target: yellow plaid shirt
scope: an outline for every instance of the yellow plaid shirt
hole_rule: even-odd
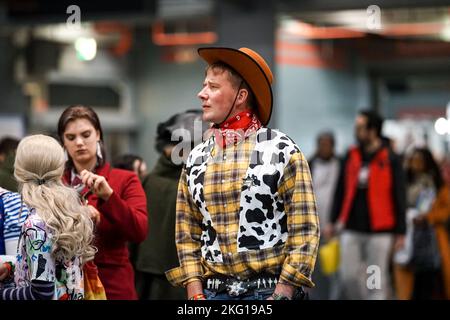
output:
[[[303,154],[299,151],[293,154],[286,165],[278,187],[279,198],[284,201],[284,210],[287,216],[288,237],[285,244],[266,249],[238,252],[237,236],[239,229],[240,195],[243,182],[256,141],[255,133],[239,143],[228,146],[223,150],[215,145],[208,160],[203,185],[205,202],[211,217],[223,257],[223,263],[206,261],[202,256],[200,243],[202,215],[189,192],[185,168],[183,170],[179,181],[176,212],[176,242],[180,266],[166,272],[167,279],[174,285],[184,286],[193,281],[200,280],[218,274],[232,276],[243,280],[263,272],[280,275],[280,280],[296,286],[314,287],[311,277],[317,254],[319,239],[319,231],[318,218],[309,167]]]

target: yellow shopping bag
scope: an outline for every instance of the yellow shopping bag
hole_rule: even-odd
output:
[[[319,256],[322,273],[326,275],[330,275],[334,273],[338,270],[340,257],[340,252],[339,241],[336,237],[331,239],[328,243],[320,247],[319,252]]]

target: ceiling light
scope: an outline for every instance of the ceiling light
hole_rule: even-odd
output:
[[[97,43],[95,39],[91,38],[85,38],[81,37],[83,38],[78,38],[75,42],[75,48],[77,52],[77,56],[80,60],[85,61],[89,61],[94,59],[96,55],[97,49]]]
[[[449,132],[448,131],[449,124],[447,119],[440,117],[442,118],[437,119],[434,126],[435,130],[439,135],[443,135]]]

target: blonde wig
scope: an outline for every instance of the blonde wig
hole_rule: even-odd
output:
[[[88,261],[93,259],[96,249],[91,245],[93,240],[93,223],[89,217],[88,208],[82,205],[77,192],[73,189],[64,185],[62,179],[65,161],[63,149],[54,138],[43,135],[33,135],[22,139],[17,149],[14,174],[19,184],[19,189],[25,204],[31,208],[36,209],[38,215],[46,224],[53,234],[54,240],[52,255],[57,259],[70,260],[76,256],[80,257],[83,264]]]

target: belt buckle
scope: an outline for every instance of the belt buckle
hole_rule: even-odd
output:
[[[245,287],[244,282],[241,281],[231,280],[230,283],[227,283],[227,287],[228,295],[234,297],[240,296],[248,291],[249,290]]]

